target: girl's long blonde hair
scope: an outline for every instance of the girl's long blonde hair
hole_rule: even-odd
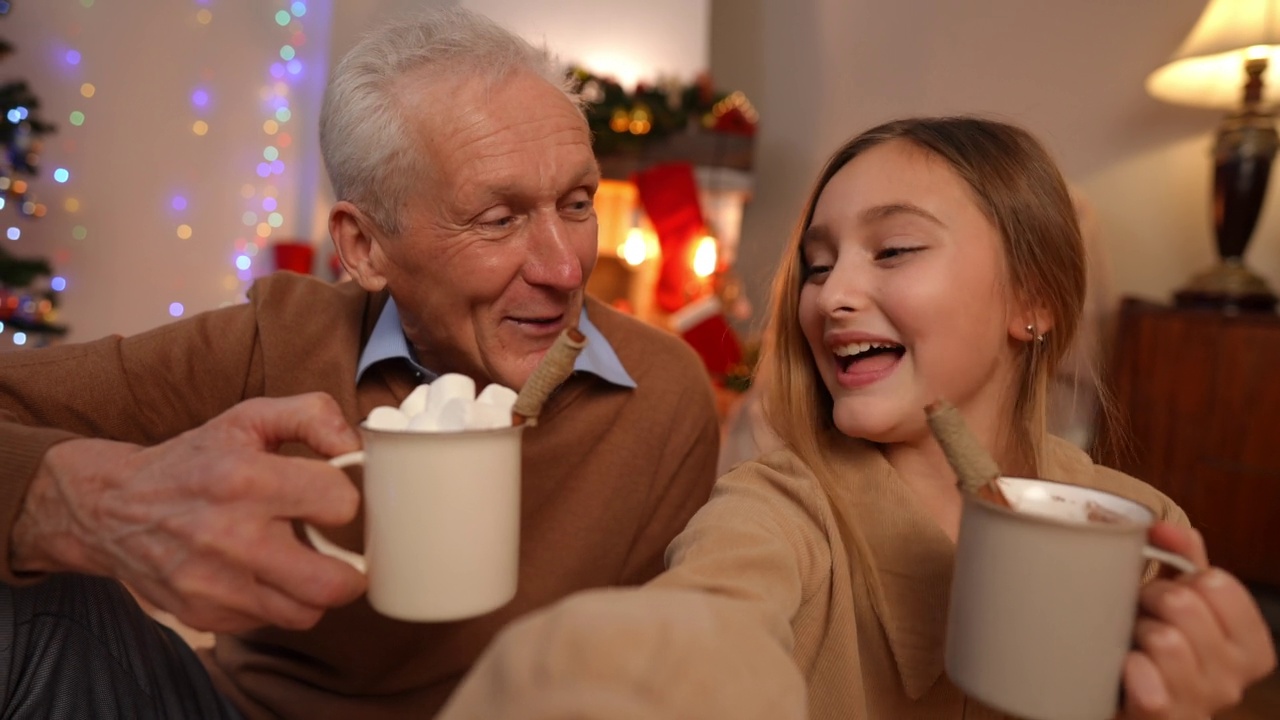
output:
[[[1001,234],[1008,286],[1026,306],[1045,309],[1054,322],[1041,343],[1033,340],[1024,346],[1011,423],[1016,451],[1034,467],[1045,435],[1045,407],[1048,382],[1072,342],[1081,316],[1086,284],[1085,253],[1071,198],[1061,175],[1045,149],[1027,131],[1001,122],[975,117],[906,118],[877,126],[848,141],[830,158],[810,194],[800,220],[787,245],[773,285],[770,316],[759,371],[765,377],[764,409],[768,420],[783,442],[816,472],[825,467],[822,445],[835,430],[832,417],[833,401],[818,372],[796,315],[804,276],[800,240],[810,224],[817,200],[832,177],[854,158],[869,149],[892,140],[907,141],[946,161],[969,185],[981,210]]]

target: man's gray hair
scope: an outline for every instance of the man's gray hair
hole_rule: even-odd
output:
[[[447,7],[394,21],[366,35],[337,65],[326,91],[320,121],[320,144],[325,165],[337,199],[350,201],[366,213],[382,232],[394,236],[403,232],[402,214],[410,189],[422,181],[428,168],[423,150],[415,142],[407,103],[398,95],[400,78],[430,66],[431,75],[446,80],[468,75],[477,81],[491,84],[520,69],[531,71],[562,90],[576,106],[581,107],[568,78],[551,55],[481,15],[458,7]]]

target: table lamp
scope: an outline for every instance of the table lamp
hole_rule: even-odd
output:
[[[1231,311],[1274,311],[1277,299],[1265,280],[1246,267],[1243,256],[1259,217],[1278,143],[1274,112],[1280,97],[1280,75],[1274,67],[1280,59],[1280,0],[1211,0],[1186,40],[1169,61],[1150,75],[1145,86],[1151,95],[1166,102],[1231,111],[1218,127],[1214,151],[1213,211],[1219,263],[1196,276],[1174,296],[1178,306],[1215,308]]]

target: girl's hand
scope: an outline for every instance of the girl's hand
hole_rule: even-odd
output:
[[[1150,540],[1154,545],[1186,556],[1202,570],[1194,574],[1175,578],[1158,578],[1145,585],[1140,596],[1141,613],[1135,628],[1135,650],[1128,654],[1124,668],[1125,703],[1122,716],[1130,720],[1171,719],[1204,720],[1220,710],[1239,704],[1246,686],[1270,673],[1276,666],[1276,653],[1271,634],[1253,597],[1238,580],[1224,570],[1209,567],[1203,538],[1197,530],[1159,522],[1151,529]]]

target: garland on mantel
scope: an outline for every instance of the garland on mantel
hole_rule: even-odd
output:
[[[756,130],[759,115],[742,92],[723,93],[713,90],[710,76],[703,72],[688,86],[672,80],[653,85],[640,83],[630,94],[616,81],[575,67],[570,72],[575,88],[582,96],[597,155],[603,157],[619,154],[634,154],[677,133],[713,132],[752,137]]]

